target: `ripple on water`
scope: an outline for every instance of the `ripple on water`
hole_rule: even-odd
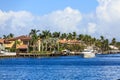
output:
[[[64,57],[50,58],[23,58],[5,59],[1,59],[0,62],[0,79],[3,80],[116,80],[120,78],[120,74],[119,76],[120,70],[120,58],[118,57],[105,57],[102,55],[104,57],[99,56],[95,58],[89,59],[85,59],[78,56],[68,56]]]

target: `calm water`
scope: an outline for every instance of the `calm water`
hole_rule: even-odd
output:
[[[4,59],[0,59],[0,80],[115,80],[120,79],[120,54],[114,54],[110,55],[100,55],[95,58],[89,59],[85,59],[80,56],[67,56],[61,57],[43,58],[22,58]]]

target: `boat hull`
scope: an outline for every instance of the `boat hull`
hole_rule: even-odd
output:
[[[83,57],[86,58],[94,58],[95,56],[95,54],[93,53],[83,53]]]

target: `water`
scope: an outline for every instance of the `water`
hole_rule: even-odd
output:
[[[80,56],[67,56],[61,57],[43,58],[20,58],[4,59],[0,59],[0,80],[116,80],[120,79],[120,54],[112,54],[108,55],[98,55],[97,57],[89,59],[85,59]]]

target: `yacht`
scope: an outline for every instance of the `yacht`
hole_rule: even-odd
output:
[[[95,57],[95,55],[94,50],[87,49],[83,49],[85,50],[82,52],[84,58],[91,58]]]

